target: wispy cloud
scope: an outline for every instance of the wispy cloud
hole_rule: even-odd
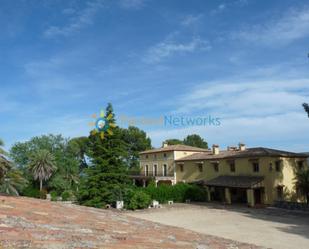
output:
[[[309,36],[309,6],[299,9],[290,9],[280,17],[272,19],[264,24],[255,25],[233,33],[231,37],[238,39],[259,44],[268,45],[273,45],[275,46],[288,44],[296,40]]]
[[[150,63],[155,63],[159,62],[165,58],[166,58],[179,53],[191,53],[197,51],[206,51],[211,49],[211,47],[208,41],[200,39],[201,38],[193,38],[190,42],[184,43],[177,42],[173,41],[167,41],[161,42],[152,47],[148,50],[146,55],[144,59],[145,62]]]
[[[227,8],[227,4],[223,3],[222,3],[218,5],[215,9],[211,11],[211,14],[214,15],[218,14],[222,12]]]
[[[308,146],[308,142],[309,136],[306,131],[309,126],[309,121],[303,110],[301,103],[309,101],[309,78],[299,73],[297,77],[290,71],[283,72],[288,65],[282,65],[281,69],[275,68],[266,68],[249,72],[243,76],[233,76],[212,81],[196,84],[190,84],[195,86],[188,88],[184,94],[177,97],[168,105],[174,107],[170,112],[174,114],[206,116],[210,115],[221,118],[221,126],[198,126],[176,129],[178,128],[171,129],[164,127],[149,131],[149,134],[153,140],[155,145],[159,146],[162,141],[168,138],[182,138],[189,134],[197,133],[203,136],[210,143],[218,143],[223,146],[236,144],[240,141],[247,143],[250,146],[256,146],[277,147],[283,149],[299,151],[305,151]]]
[[[290,112],[290,113],[261,117],[255,117],[249,118],[243,117],[227,118],[221,119],[221,126],[195,126],[177,129],[178,128],[170,129],[158,129],[147,132],[155,146],[160,146],[163,141],[169,138],[175,138],[182,139],[189,134],[199,134],[206,139],[210,145],[213,144],[219,144],[222,150],[227,146],[236,145],[240,142],[246,143],[249,147],[262,146],[301,152],[304,151],[308,151],[308,142],[309,136],[307,131],[309,121],[304,113],[296,112]]]
[[[48,38],[59,36],[68,36],[79,31],[87,26],[92,24],[93,22],[94,17],[99,10],[104,6],[103,4],[103,0],[98,0],[89,2],[86,3],[86,7],[82,10],[80,11],[76,11],[76,14],[70,19],[69,23],[63,26],[51,26],[44,32],[44,36]],[[68,11],[70,15],[75,13],[73,9],[70,9],[70,11],[67,10],[65,14],[69,14],[67,13]]]
[[[230,116],[258,116],[275,115],[279,113],[299,111],[301,108],[300,104],[308,100],[309,90],[309,79],[296,79],[286,80],[279,78],[281,79],[276,79],[244,80],[240,81],[226,80],[205,83],[198,86],[189,93],[182,97],[182,103],[187,103],[177,109],[178,112],[207,111],[213,112],[219,115]]]
[[[145,4],[145,0],[120,0],[119,3],[122,8],[129,9],[138,9],[142,8]]]
[[[196,15],[190,15],[192,14],[185,16],[181,22],[181,25],[186,27],[191,26],[197,23],[201,20],[203,16],[202,14]]]

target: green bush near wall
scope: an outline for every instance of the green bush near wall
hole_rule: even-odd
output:
[[[58,195],[56,191],[51,191],[50,193],[51,197],[51,201],[57,201],[57,197]]]
[[[23,190],[21,194],[24,196],[28,197],[39,198],[40,198],[40,193],[39,189],[30,185],[24,189]]]
[[[150,183],[147,187],[143,189],[149,196],[150,194],[151,199],[159,201],[161,203],[166,203],[170,200],[174,201],[175,202],[184,202],[188,199],[192,201],[201,201],[199,202],[207,201],[207,192],[205,188],[195,185],[191,184],[179,183],[175,185],[171,186],[172,185],[160,185],[157,187],[155,187],[154,183]]]
[[[139,190],[140,191],[135,191],[133,195],[132,195],[130,199],[127,207],[132,210],[141,209],[147,208],[151,203],[151,199],[150,195],[144,192]]]

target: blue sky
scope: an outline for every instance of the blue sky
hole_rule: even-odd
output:
[[[223,147],[243,142],[250,146],[264,146],[296,151],[309,151],[309,121],[300,105],[304,102],[309,102],[309,61],[307,57],[309,40],[309,3],[305,1],[282,0],[276,1],[243,0],[217,1],[193,0],[187,1],[173,0],[95,0],[91,1],[59,0],[16,1],[0,0],[0,74],[1,78],[0,119],[0,136],[9,148],[14,142],[26,140],[36,135],[52,133],[73,137],[87,135],[90,129],[88,123],[92,121],[91,115],[98,112],[111,101],[118,116],[157,118],[166,115],[205,116],[212,115],[221,119],[221,126],[192,126],[188,127],[140,126],[151,138],[156,147],[166,138],[182,138],[188,134],[197,133],[204,137],[210,144],[216,143]]]

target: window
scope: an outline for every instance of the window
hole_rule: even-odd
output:
[[[167,166],[165,163],[163,166],[163,176],[167,176]]]
[[[281,172],[281,161],[276,161],[275,164],[275,168],[277,172]]]
[[[283,200],[283,186],[277,186],[277,199],[279,200]]]
[[[154,156],[155,160],[157,157],[157,155],[155,153]]]
[[[259,172],[259,163],[258,162],[254,162],[252,163],[253,167],[253,172]]]
[[[154,173],[153,171],[155,177],[156,175],[157,177],[157,165],[154,165]]]
[[[148,176],[149,174],[149,172],[148,165],[145,165],[145,176]]]
[[[297,163],[298,167],[298,170],[303,170],[303,161],[298,161]]]
[[[198,164],[198,166],[199,172],[203,172],[203,165],[202,164]]]
[[[271,162],[269,165],[269,171],[272,172],[273,170],[273,164]]]
[[[148,159],[148,155],[145,155],[145,158]]]
[[[165,152],[163,156],[164,156],[165,159],[167,156],[167,154]]]
[[[230,170],[231,172],[235,172],[236,171],[235,162],[230,162]]]
[[[216,172],[220,171],[219,170],[219,164],[218,163],[214,163],[213,165],[215,173]]]
[[[180,166],[180,171],[183,172],[184,170],[182,163]]]

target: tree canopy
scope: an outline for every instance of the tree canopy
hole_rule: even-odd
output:
[[[304,103],[302,104],[304,109],[308,116],[309,118],[309,105],[306,103]]]
[[[112,129],[112,134],[105,134],[104,138],[102,139],[99,133],[90,133],[89,138],[89,151],[90,163],[89,168],[84,170],[80,186],[80,190],[78,195],[78,199],[80,203],[88,206],[103,207],[107,204],[112,204],[117,200],[121,200],[125,190],[129,183],[129,179],[127,173],[128,168],[126,162],[126,158],[128,158],[128,145],[123,138],[123,131],[117,126]],[[106,110],[105,118],[110,115],[113,115],[114,123],[115,121],[112,106],[109,104]]]
[[[29,164],[28,166],[35,180],[39,180],[40,184],[40,190],[42,190],[43,185],[43,181],[44,181],[48,180],[57,169],[57,167],[55,164],[55,160],[52,154],[47,150],[37,150],[30,158]]]
[[[191,134],[193,135],[188,135],[188,136],[183,139],[185,140],[175,139],[169,139],[165,140],[165,144],[166,143],[169,145],[173,145],[182,144],[195,147],[203,148],[207,149],[208,147],[208,143],[200,136],[196,134]]]
[[[129,126],[128,129],[121,129],[123,137],[124,142],[126,143],[128,155],[127,156],[127,163],[130,169],[139,167],[139,152],[152,148],[150,138],[147,137],[146,133],[138,128],[133,126]]]

